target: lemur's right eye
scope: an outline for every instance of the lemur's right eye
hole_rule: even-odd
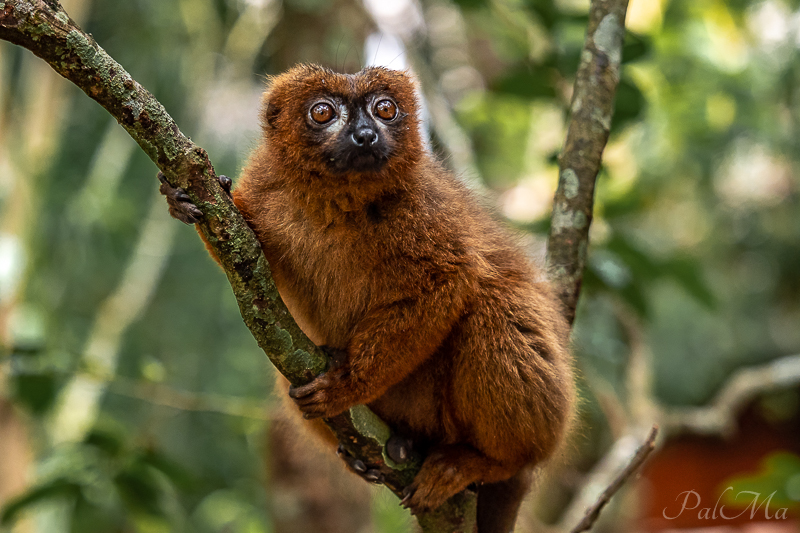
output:
[[[383,120],[389,122],[393,120],[397,117],[398,111],[397,106],[394,101],[387,99],[383,99],[376,103],[374,113]]]
[[[313,121],[319,124],[324,124],[332,120],[335,115],[333,108],[329,103],[324,102],[320,102],[312,105],[310,112],[310,116]]]

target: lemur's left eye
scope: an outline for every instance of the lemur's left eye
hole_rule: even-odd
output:
[[[375,105],[374,110],[374,114],[383,120],[390,121],[394,119],[397,115],[398,110],[396,104],[392,100],[386,99],[378,101]]]
[[[324,124],[333,119],[335,114],[332,106],[325,102],[320,102],[311,107],[310,116],[317,124]]]

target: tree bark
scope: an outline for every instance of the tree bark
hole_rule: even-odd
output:
[[[554,201],[547,251],[547,263],[549,276],[564,306],[564,313],[571,325],[574,320],[587,254],[590,226],[592,222],[595,181],[601,165],[602,154],[608,140],[613,114],[615,93],[619,81],[622,52],[625,31],[624,26],[628,0],[592,0],[588,28],[575,83],[571,106],[571,116],[564,148],[559,158],[559,182]]]

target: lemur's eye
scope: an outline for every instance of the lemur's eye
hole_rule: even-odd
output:
[[[309,115],[317,124],[324,124],[332,120],[335,115],[333,108],[329,103],[323,102],[319,102],[312,106]]]
[[[388,121],[392,121],[397,115],[397,106],[392,100],[386,99],[378,101],[375,105],[374,112],[377,116],[383,120]]]

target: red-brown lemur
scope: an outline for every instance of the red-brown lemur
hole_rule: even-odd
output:
[[[281,297],[309,339],[337,354],[334,365],[307,385],[290,389],[290,394],[306,418],[332,417],[357,404],[365,404],[426,456],[421,469],[405,493],[404,504],[414,512],[431,510],[470,485],[478,486],[478,525],[480,533],[508,533],[513,527],[520,502],[530,484],[533,467],[552,454],[562,440],[572,417],[575,395],[568,343],[569,330],[556,298],[521,249],[462,183],[425,148],[421,136],[415,83],[406,73],[371,66],[350,76],[313,65],[302,65],[274,78],[262,101],[263,140],[251,157],[231,196],[261,242]],[[174,217],[193,224],[202,215],[184,193],[163,184]]]

